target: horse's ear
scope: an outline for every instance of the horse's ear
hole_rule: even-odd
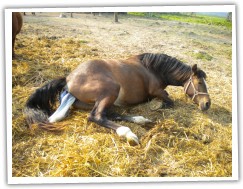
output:
[[[195,76],[197,73],[197,64],[194,64],[192,67],[192,71],[194,74]]]

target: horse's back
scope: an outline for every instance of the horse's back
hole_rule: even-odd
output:
[[[73,71],[67,76],[67,84],[69,92],[82,102],[89,103],[94,103],[97,99],[99,96],[103,95],[104,91],[109,89],[110,87],[110,90],[115,90],[111,88],[116,84],[112,76],[112,72],[110,72],[109,68],[103,60],[93,60],[86,62],[82,63]],[[119,90],[118,87],[117,90]]]
[[[140,103],[148,98],[149,89],[149,85],[151,78],[156,80],[154,76],[145,69],[137,60],[132,58],[133,59],[121,60],[94,60],[83,63],[78,66],[67,78],[67,83],[70,94],[71,93],[82,102],[90,103],[95,101],[102,96],[107,94],[114,95],[117,93],[117,98],[115,103],[118,105],[127,105]]]

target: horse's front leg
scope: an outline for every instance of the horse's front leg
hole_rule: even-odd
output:
[[[88,119],[88,120],[96,123],[101,126],[115,130],[117,134],[121,137],[125,137],[130,145],[138,145],[139,143],[138,137],[130,130],[130,128],[120,125],[107,119],[106,112],[107,109],[113,104],[116,99],[116,96],[115,98],[111,96],[107,96],[98,101],[96,101],[95,105],[92,110]]]
[[[151,96],[156,97],[162,100],[163,102],[162,108],[173,107],[174,105],[174,101],[173,103],[172,99],[169,98],[169,95],[166,90],[160,89],[156,90],[151,93]]]
[[[125,121],[135,123],[141,125],[145,125],[153,123],[153,121],[142,116],[135,116],[127,115],[123,115],[113,112],[111,113],[109,113],[108,117],[113,121]]]

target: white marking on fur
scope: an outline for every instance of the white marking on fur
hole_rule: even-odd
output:
[[[133,122],[138,124],[142,124],[151,123],[152,121],[143,117],[144,116],[133,116],[132,119]]]
[[[116,128],[116,132],[119,136],[123,136],[126,137],[127,133],[131,132],[130,128],[123,126],[121,128],[120,126],[117,130]]]
[[[139,144],[139,142],[138,138],[130,129],[130,128],[123,126],[121,127],[120,127],[117,129],[116,130],[117,134],[121,137],[126,137],[127,140],[130,141],[132,140],[133,141],[138,144]]]
[[[53,123],[61,120],[66,117],[66,114],[72,104],[75,102],[76,98],[69,93],[68,93],[62,98],[61,103],[57,110],[55,111],[53,115],[51,115],[48,119],[50,123]]]

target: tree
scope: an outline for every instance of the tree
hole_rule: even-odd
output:
[[[147,15],[148,17],[152,17],[153,15],[153,13],[152,12],[148,12]]]
[[[190,16],[195,16],[196,14],[196,12],[190,12]]]
[[[228,12],[227,16],[227,20],[230,21],[232,21],[232,12]]]
[[[118,13],[116,12],[114,12],[114,20],[117,24],[118,20]]]

